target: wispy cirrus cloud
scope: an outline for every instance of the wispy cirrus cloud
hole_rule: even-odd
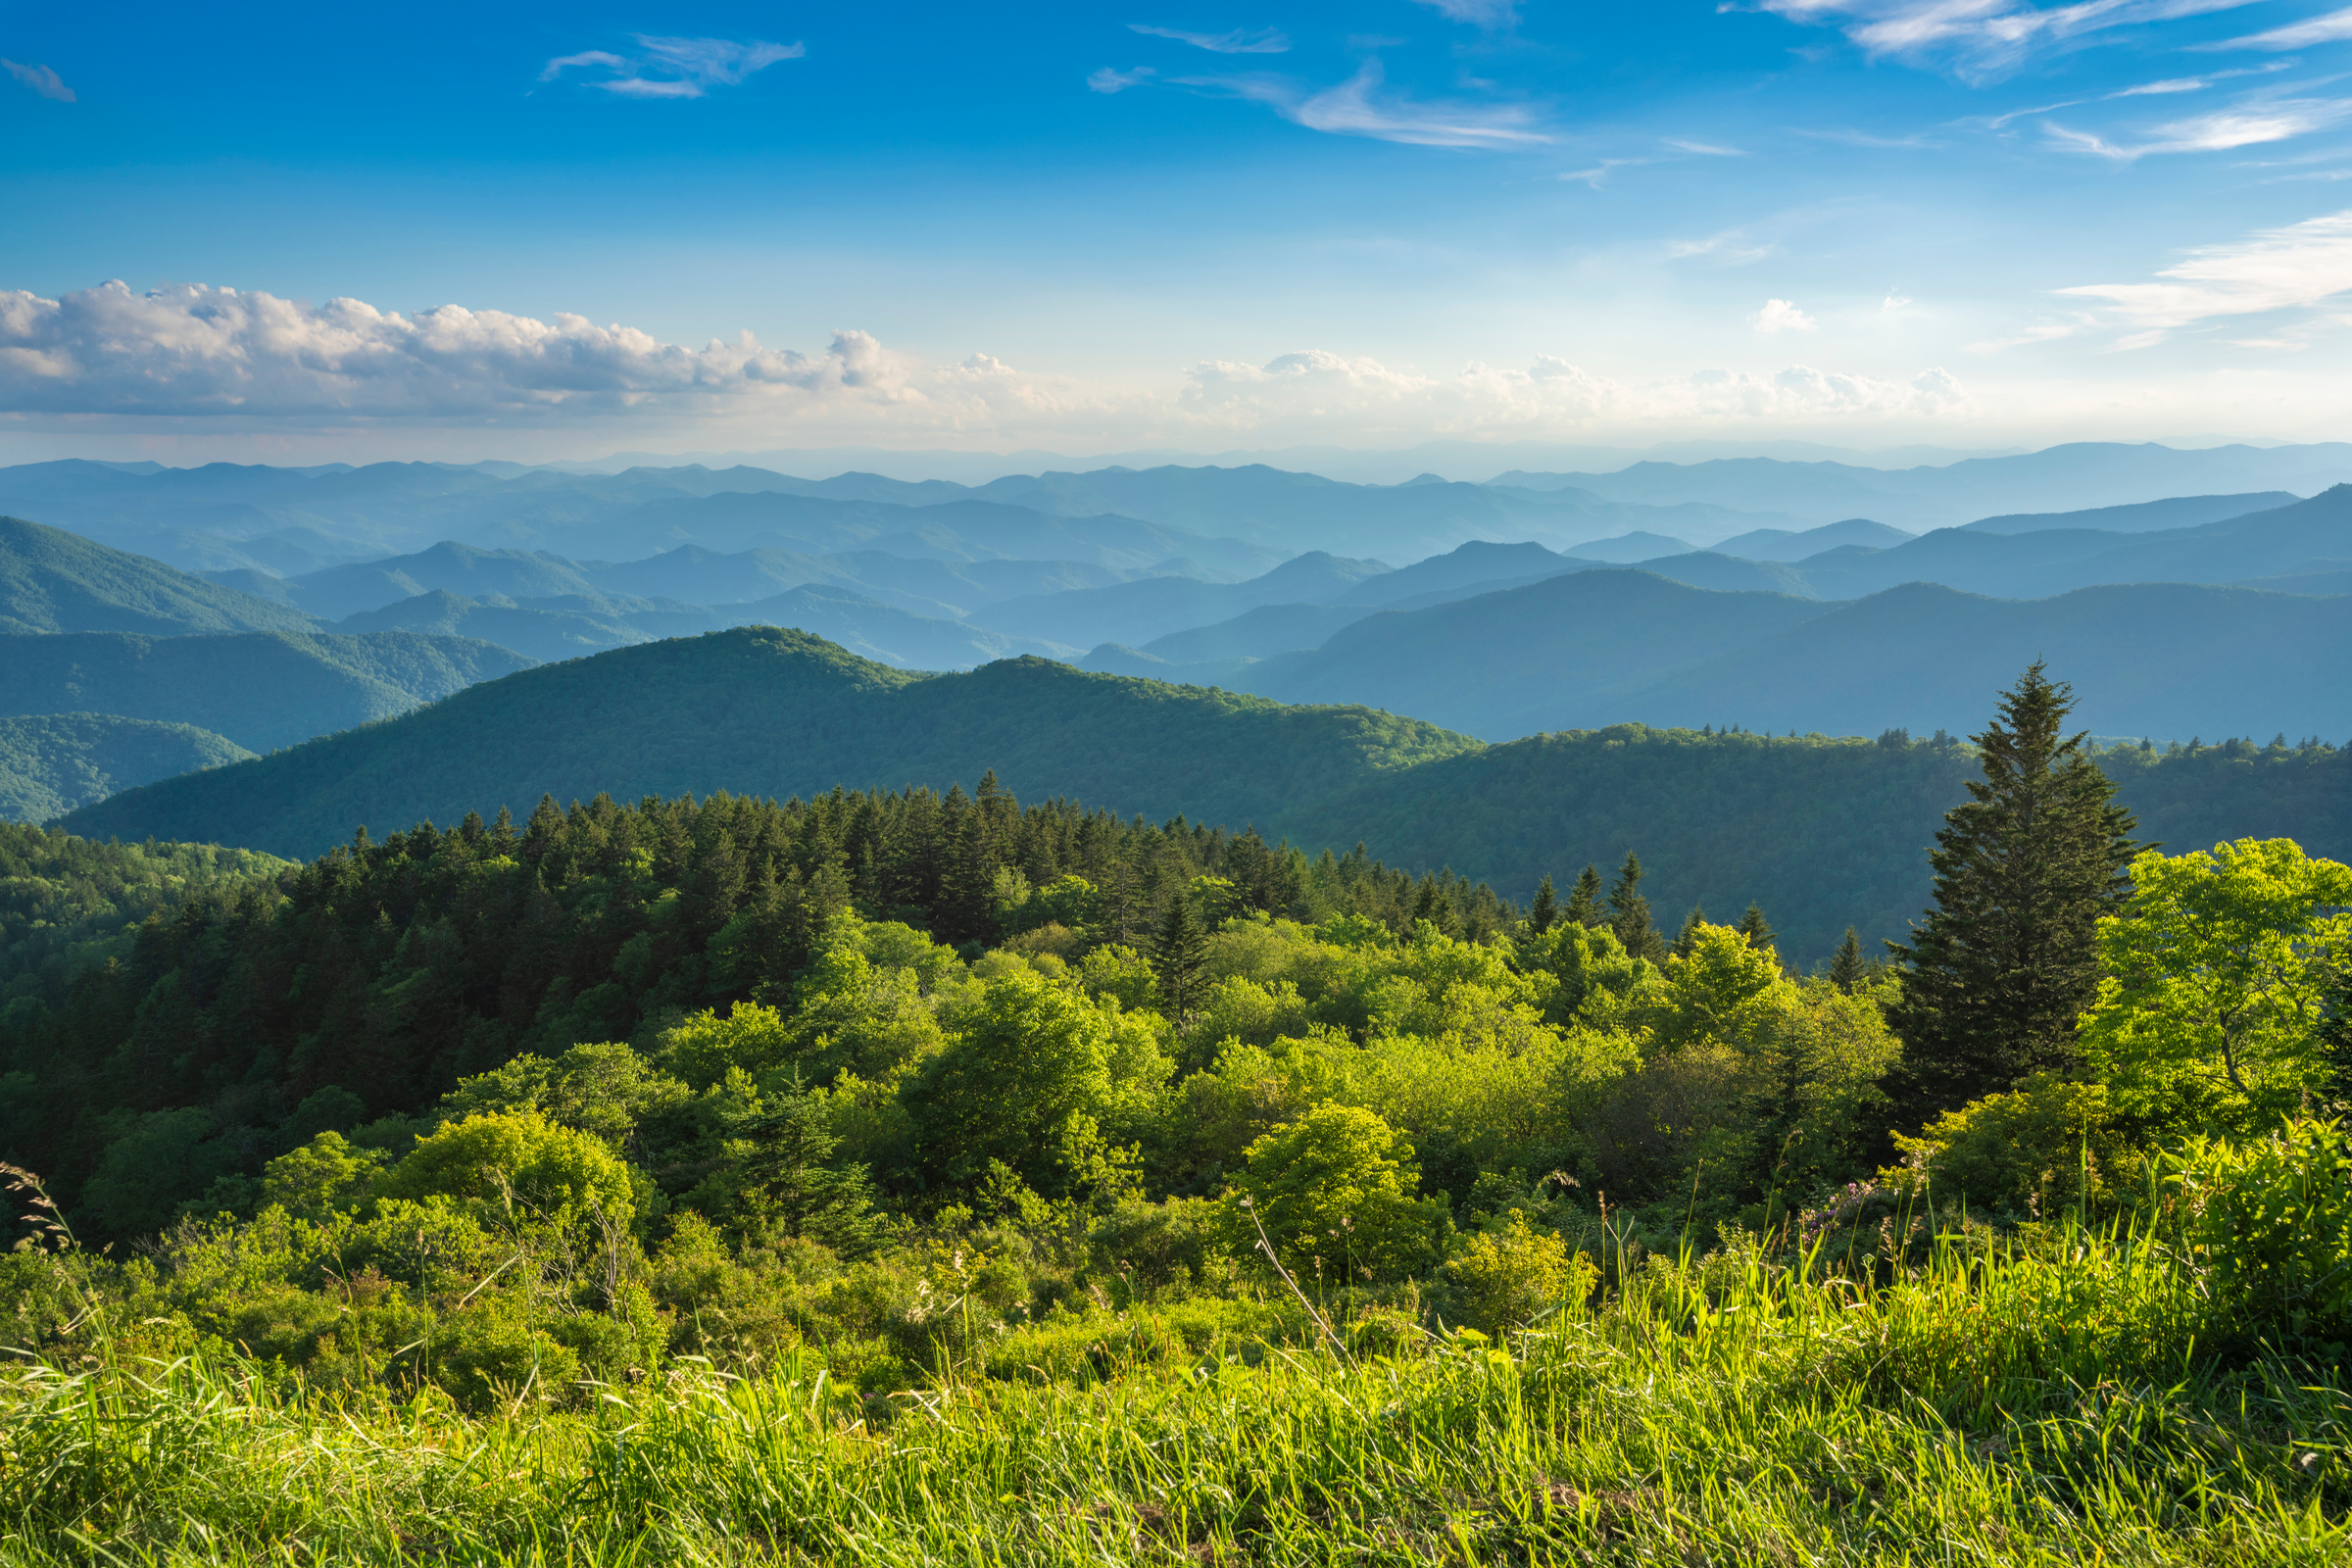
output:
[[[1143,84],[1157,75],[1152,67],[1139,67],[1123,72],[1106,67],[1096,71],[1087,76],[1087,85],[1093,92],[1109,95]]]
[[[2043,129],[2057,146],[2120,162],[2129,162],[2152,155],[2224,151],[2286,140],[2333,126],[2352,117],[2352,99],[2288,99],[2247,104],[2161,125],[2143,140],[2116,140],[2045,121]]]
[[[2251,49],[2284,51],[2352,38],[2352,7],[2265,31],[2199,47],[2214,50]]]
[[[2057,290],[2061,295],[2103,302],[2105,324],[2137,328],[2117,347],[2147,347],[2174,332],[2218,319],[2323,306],[2352,291],[2352,210],[2256,232],[2241,240],[2194,249],[2179,264],[2159,270],[2151,281],[2081,285]]]
[[[773,64],[806,56],[804,43],[779,44],[767,41],[633,35],[639,51],[629,56],[597,49],[548,60],[537,78],[544,83],[557,80],[570,70],[603,74],[586,84],[619,96],[643,99],[692,99],[705,97],[711,88],[737,85]]]
[[[1376,60],[1367,60],[1351,79],[1317,91],[1289,78],[1264,74],[1172,78],[1180,85],[1220,92],[1264,105],[1292,122],[1313,130],[1416,145],[1464,148],[1508,149],[1547,144],[1552,138],[1537,128],[1537,115],[1525,106],[1446,102],[1420,102],[1401,92],[1386,90],[1382,65]]]
[[[1489,31],[1496,31],[1516,25],[1519,19],[1515,0],[1413,0],[1413,2],[1433,9],[1451,21],[1477,26]]]
[[[2079,0],[2071,5],[2035,6],[2021,0],[1757,0],[1755,9],[1800,24],[1836,27],[1873,57],[1892,57],[1946,69],[1965,78],[1991,78],[2012,70],[2035,53],[2107,29],[2166,22],[2239,8],[2257,0]]]
[[[58,102],[73,103],[77,101],[74,91],[64,83],[55,70],[45,65],[29,65],[0,58],[0,68],[21,84],[40,97]]]
[[[1288,52],[1292,46],[1288,37],[1276,28],[1268,27],[1255,30],[1236,29],[1222,34],[1211,34],[1142,24],[1129,24],[1129,30],[1141,34],[1173,40],[1214,53],[1233,55],[1246,54],[1279,54]]]

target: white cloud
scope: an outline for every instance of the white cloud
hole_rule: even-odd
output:
[[[75,92],[64,83],[54,69],[44,65],[26,65],[0,58],[0,68],[20,83],[42,98],[68,103],[77,102]]]
[[[1290,433],[1401,435],[1407,432],[1519,434],[1597,423],[1672,422],[1703,417],[1780,419],[1938,416],[1964,413],[1972,406],[1965,388],[1945,370],[1934,368],[1904,383],[1797,366],[1767,373],[1715,369],[1642,383],[1622,383],[1546,355],[1522,372],[1473,363],[1452,376],[1425,376],[1336,354],[1313,352],[1282,356],[1262,366],[1210,361],[1196,367],[1176,408],[1195,429],[1207,427],[1230,433],[1275,428]]]
[[[1139,67],[1125,73],[1106,67],[1096,71],[1087,77],[1087,86],[1094,92],[1104,94],[1115,94],[1127,88],[1142,84],[1156,74],[1151,67]]]
[[[2229,40],[2205,47],[2218,49],[2294,50],[2317,44],[2352,38],[2352,7],[2263,32]]]
[[[1450,20],[1492,31],[1513,26],[1519,22],[1515,0],[1413,0],[1417,4],[1427,6]]]
[[[1762,308],[1749,318],[1749,324],[1757,332],[1773,336],[1788,331],[1811,331],[1817,329],[1818,322],[1788,300],[1769,299]]]
[[[0,408],[12,412],[197,415],[211,414],[400,416],[626,408],[653,399],[708,400],[781,388],[816,393],[844,387],[889,393],[897,375],[877,344],[860,332],[840,333],[821,357],[764,349],[747,335],[695,350],[661,342],[641,331],[560,313],[552,321],[451,305],[404,316],[345,298],[315,306],[263,293],[182,284],[138,295],[118,281],[52,300],[22,291],[0,292]]]
[[[1367,60],[1351,80],[1311,93],[1290,79],[1265,75],[1175,78],[1183,85],[1221,90],[1269,107],[1284,118],[1309,129],[1416,145],[1496,149],[1545,144],[1552,138],[1534,129],[1535,114],[1520,106],[1416,102],[1401,94],[1383,91],[1384,75],[1378,60]]]
[[[1744,150],[1731,147],[1676,138],[1665,138],[1664,145],[1679,151],[1694,155],[1716,157],[1743,157],[1748,156]]]
[[[1963,77],[1985,78],[2014,69],[2036,51],[2108,28],[2164,22],[2238,8],[2255,0],[2078,0],[2074,4],[2040,7],[2014,0],[1758,0],[1757,9],[1802,24],[1836,26],[1873,57],[1894,57],[1945,67]]]
[[[1605,159],[1598,164],[1583,170],[1562,172],[1555,177],[1564,182],[1582,182],[1596,190],[1601,188],[1610,173],[1620,168],[1644,166],[1654,161],[1646,158]]]
[[[1882,301],[1882,310],[1888,313],[1899,312],[1913,305],[1915,301],[1890,290]]]
[[[2045,122],[2044,129],[2056,145],[2124,163],[2154,154],[2223,151],[2284,140],[2330,127],[2352,116],[2352,99],[2278,99],[2248,104],[2158,126],[2150,139],[2134,142],[2112,142],[2096,134]]]
[[[2172,331],[2218,319],[2319,306],[2352,290],[2352,210],[2257,232],[2240,241],[2191,250],[2184,261],[2156,272],[2157,281],[2074,286],[2056,291],[2063,295],[2104,302],[2109,322],[2140,329],[2132,346],[2146,346]]]
[[[1736,227],[1695,239],[1670,241],[1663,252],[1667,260],[1679,260],[1708,256],[1730,265],[1746,265],[1766,258],[1777,252],[1777,242],[1756,237],[1751,230]]]
[[[1286,35],[1272,26],[1250,32],[1241,28],[1220,34],[1208,34],[1141,24],[1129,24],[1130,30],[1137,33],[1179,41],[1207,51],[1223,54],[1278,54],[1288,52],[1292,45]]]
[[[568,70],[605,72],[606,75],[588,84],[619,96],[643,99],[688,99],[704,97],[711,88],[737,85],[770,65],[806,56],[805,44],[660,36],[634,34],[640,53],[632,57],[596,49],[549,60],[537,78],[543,82],[557,80]]]
[[[694,349],[564,314],[549,320],[451,306],[405,316],[344,298],[316,307],[260,293],[187,285],[139,294],[113,282],[57,299],[0,291],[0,416],[69,418],[76,428],[269,429],[581,428],[615,421],[799,432],[873,438],[1172,441],[1210,436],[1275,439],[1417,440],[1442,435],[1540,435],[1699,417],[1771,420],[1910,418],[1967,412],[1968,395],[1946,371],[1932,368],[1904,381],[1793,366],[1768,372],[1724,368],[1624,383],[1549,355],[1517,371],[1474,363],[1451,374],[1433,375],[1315,349],[1257,363],[1206,361],[1160,388],[1104,388],[1023,372],[985,353],[946,366],[896,353],[861,331],[838,331],[820,355],[765,348],[746,334]]]

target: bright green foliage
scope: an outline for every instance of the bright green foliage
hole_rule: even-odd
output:
[[[722,1018],[714,1008],[697,1012],[663,1034],[661,1064],[694,1088],[706,1088],[721,1080],[731,1068],[755,1075],[790,1062],[795,1054],[796,1036],[778,1009],[754,1003],[736,1003]]]
[[[263,1200],[300,1219],[319,1220],[330,1214],[357,1207],[369,1197],[384,1157],[381,1151],[353,1148],[339,1133],[329,1130],[318,1133],[310,1143],[269,1162],[263,1181]]]
[[[1130,1119],[1169,1070],[1148,1027],[1140,1027],[1113,1004],[1097,1004],[1082,993],[1023,973],[993,980],[958,1019],[956,1041],[927,1062],[905,1092],[917,1139],[916,1159],[932,1179],[952,1186],[975,1181],[998,1161],[1030,1186],[1049,1196],[1065,1189],[1071,1177],[1062,1160],[1070,1118],[1083,1114],[1108,1126]]]
[[[2218,1298],[2217,1327],[2248,1336],[2260,1334],[2339,1342],[2352,1333],[2352,1141],[2337,1122],[2298,1118],[2264,1136],[2240,1143],[2195,1139],[2170,1162],[2170,1179],[2185,1210],[2188,1241],[2198,1263],[2212,1274]]]
[[[1732,1040],[1745,1032],[1747,1007],[1759,997],[1784,981],[1771,952],[1754,950],[1735,928],[1695,923],[1685,933],[1685,954],[1669,957],[1664,966],[1664,986],[1642,1009],[1642,1019],[1650,1029],[1653,1048],[1672,1051],[1709,1040]]]
[[[490,1072],[462,1080],[434,1108],[444,1124],[478,1114],[514,1111],[535,1111],[554,1123],[587,1132],[618,1149],[642,1120],[681,1106],[689,1097],[685,1086],[623,1043],[594,1043],[575,1046],[554,1060],[526,1054]]]
[[[1221,1230],[1236,1253],[1256,1249],[1262,1232],[1281,1263],[1295,1274],[1344,1282],[1352,1278],[1393,1279],[1425,1268],[1441,1243],[1445,1208],[1413,1196],[1420,1176],[1412,1144],[1375,1112],[1355,1106],[1326,1102],[1252,1144],[1224,1202]]]
[[[2075,1026],[2100,986],[2096,923],[2122,903],[2133,822],[2079,735],[2063,731],[2074,701],[2069,687],[2049,681],[2037,662],[2000,701],[2001,716],[1978,737],[1985,778],[1968,785],[1972,800],[1950,811],[1931,858],[1936,873],[1936,906],[1909,945],[1888,944],[1907,965],[1902,989],[1890,1007],[1890,1022],[1905,1044],[1905,1098],[1921,1108],[1943,1109],[2009,1088],[2035,1072],[2071,1070],[2081,1060]]]
[[[2352,867],[2308,858],[2295,843],[2245,840],[2169,858],[2152,851],[2132,861],[2132,897],[2120,914],[2100,921],[2098,939],[2105,974],[2082,1027],[2085,1050],[2130,1108],[2160,1123],[2260,1132],[2328,1086],[2335,1068],[2323,1039],[2328,988],[2352,954]]]
[[[2140,1158],[2128,1141],[2105,1085],[2041,1076],[2013,1092],[1986,1097],[1942,1115],[1913,1136],[1896,1135],[1893,1142],[1905,1158],[1905,1168],[1889,1176],[1906,1189],[1924,1177],[1928,1195],[1936,1203],[1958,1202],[1982,1212],[2047,1218],[2086,1208],[2101,1213],[2120,1198],[2129,1197]]]
[[[527,1111],[476,1115],[443,1127],[425,1137],[382,1177],[378,1190],[382,1197],[407,1200],[451,1199],[486,1221],[523,1229],[544,1227],[558,1232],[590,1220],[625,1229],[634,1214],[633,1190],[626,1167],[596,1138]]]
[[[1572,1255],[1558,1234],[1532,1229],[1523,1213],[1513,1208],[1501,1228],[1470,1235],[1441,1269],[1452,1289],[1452,1301],[1459,1321],[1490,1335],[1524,1326],[1540,1313],[1566,1305],[1580,1305],[1597,1281],[1597,1268],[1581,1253]]]

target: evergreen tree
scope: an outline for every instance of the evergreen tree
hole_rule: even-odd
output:
[[[1843,993],[1851,995],[1865,977],[1865,966],[1856,927],[1849,926],[1828,971],[1828,977]]]
[[[1889,1006],[1888,1021],[1906,1047],[1899,1080],[1915,1121],[2009,1087],[2035,1072],[2072,1070],[2079,1062],[2075,1021],[2095,998],[2099,975],[2095,937],[2097,919],[2121,906],[2135,819],[2113,800],[2114,786],[2086,753],[2081,732],[2069,738],[2062,727],[2074,704],[2069,686],[2049,681],[2037,661],[2001,700],[1999,716],[1978,739],[1985,777],[1967,786],[1973,799],[1950,811],[1932,857],[1937,900],[1908,945],[1886,944],[1906,968],[1901,998]]]
[[[1688,957],[1695,945],[1700,927],[1706,922],[1702,906],[1694,905],[1687,916],[1671,948],[1673,956],[1679,958]]]
[[[740,1168],[747,1191],[760,1195],[774,1229],[786,1236],[818,1241],[849,1259],[870,1252],[881,1241],[881,1223],[874,1211],[870,1177],[862,1164],[836,1168],[826,1164],[838,1143],[825,1124],[822,1106],[814,1095],[793,1092],[753,1119],[743,1128],[753,1147]]]
[[[1540,885],[1530,908],[1526,923],[1530,932],[1540,935],[1549,930],[1559,916],[1555,891],[1551,877],[1547,873]]]
[[[1601,880],[1594,866],[1588,864],[1577,881],[1565,909],[1565,915],[1589,928],[1596,928],[1608,922],[1608,913],[1602,899]]]
[[[1654,926],[1647,900],[1638,892],[1643,873],[1637,855],[1630,851],[1607,897],[1608,922],[1629,954],[1658,962],[1667,956],[1666,944]]]
[[[1151,945],[1150,960],[1157,982],[1163,1007],[1171,1018],[1188,1018],[1197,1005],[1202,986],[1201,973],[1204,966],[1207,935],[1196,919],[1187,899],[1181,893],[1171,898]]]
[[[1737,928],[1753,950],[1772,950],[1776,945],[1775,935],[1758,904],[1751,902]]]

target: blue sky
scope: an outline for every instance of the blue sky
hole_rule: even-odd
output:
[[[1309,442],[1387,448],[1434,438],[1638,443],[1694,438],[1988,447],[2071,438],[2333,437],[2351,415],[2344,294],[2352,279],[2352,9],[2288,0],[1785,0],[1630,5],[1428,0],[1349,5],[966,6],[318,9],[73,8],[0,3],[0,454],[568,456],[627,447],[1233,448]]]

